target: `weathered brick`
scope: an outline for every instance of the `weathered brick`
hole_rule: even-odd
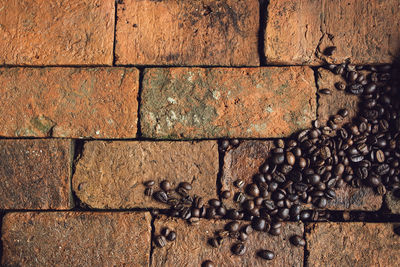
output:
[[[184,180],[191,183],[193,188],[191,194],[209,198],[217,196],[216,182],[218,171],[218,150],[216,141],[190,142],[142,142],[138,141],[126,142],[106,142],[94,141],[85,144],[82,157],[77,164],[75,173],[72,180],[73,189],[78,198],[84,203],[94,208],[132,208],[137,207],[144,208],[148,207],[167,208],[164,204],[157,202],[152,198],[144,195],[145,187],[142,183],[149,180],[156,180],[155,190],[159,189],[158,184],[165,179],[169,180],[174,187]]]
[[[385,203],[387,207],[392,213],[396,214],[400,214],[400,191],[399,189],[396,191],[392,192],[388,192],[385,196]]]
[[[68,209],[73,207],[70,185],[71,171],[73,152],[71,140],[37,139],[35,140],[0,140],[0,209]]]
[[[317,223],[306,226],[306,234],[307,248],[309,255],[307,258],[307,266],[397,266],[400,261],[400,238],[394,233],[392,224],[386,223]]]
[[[344,109],[345,108],[349,111],[349,115],[343,120],[343,124],[350,122],[355,118],[359,111],[359,107],[358,107],[360,100],[359,96],[348,93],[339,90],[334,87],[337,82],[344,82],[346,85],[345,81],[341,75],[336,75],[330,71],[323,68],[318,68],[317,85],[320,90],[326,88],[331,90],[332,94],[330,95],[319,94],[318,103],[318,120],[321,125],[325,125],[331,116],[336,115],[340,109]]]
[[[2,233],[3,251],[2,266],[149,266],[149,260],[151,237],[151,217],[149,213],[133,212],[96,213],[90,212],[48,212],[44,213],[30,212],[23,213],[9,213],[3,218]]]
[[[400,21],[399,17],[400,7],[397,0],[379,1],[359,1],[355,0],[337,1],[324,0],[320,1],[309,0],[299,1],[287,1],[271,0],[268,6],[267,13],[268,19],[265,34],[265,55],[269,64],[301,64],[316,65],[321,63],[323,58],[329,62],[341,63],[349,59],[354,64],[391,63],[398,52],[400,40]],[[322,56],[325,47],[336,46],[336,50],[331,57]]]
[[[187,65],[258,66],[259,62],[257,36],[259,28],[259,4],[257,0],[242,1],[238,0],[224,0],[220,1],[212,0],[189,1],[171,0],[158,1],[148,0],[123,0],[117,7],[116,44],[116,64],[152,65]]]
[[[225,152],[223,170],[221,178],[221,190],[229,190],[232,194],[230,195],[234,196],[236,192],[243,192],[245,189],[239,189],[233,185],[237,179],[241,179],[248,183],[252,183],[252,177],[259,171],[259,167],[263,164],[270,155],[270,151],[275,147],[273,141],[247,141],[242,141],[238,147]],[[327,209],[334,210],[379,210],[382,204],[382,196],[377,195],[372,189],[368,187],[354,188],[346,184],[344,187],[335,189],[336,199],[328,201]],[[228,207],[237,207],[238,204],[233,201],[233,198],[224,201],[224,204]],[[311,208],[311,205],[305,205],[306,208]]]
[[[309,127],[316,116],[316,93],[313,72],[309,67],[268,67],[264,68],[214,68],[210,69],[198,68],[164,68],[146,69],[144,73],[141,112],[141,128],[143,136],[155,138],[168,138],[173,139],[235,137],[254,138],[286,136],[303,128]]]
[[[8,0],[0,0],[0,64],[17,65],[111,65],[113,60],[114,21],[115,11],[114,0],[96,0],[90,1],[72,0],[64,2],[56,1]]]
[[[80,138],[84,137],[101,138],[129,138],[136,137],[137,127],[137,101],[139,74],[138,69],[115,68],[2,68],[0,72],[0,94],[2,98],[2,105],[0,105],[0,136],[33,136],[40,137],[47,136]]]
[[[207,243],[208,239],[214,235],[215,231],[219,230],[223,230],[226,221],[220,220],[201,220],[197,225],[188,225],[179,219],[163,217],[154,221],[155,229],[155,234],[159,234],[162,227],[167,227],[177,232],[177,239],[173,242],[168,242],[164,248],[155,247],[152,256],[152,266],[201,266],[202,262],[206,260],[212,260],[216,266],[227,266],[231,267],[238,266],[270,266],[303,266],[303,260],[304,252],[303,247],[295,247],[289,243],[289,238],[295,234],[303,236],[303,223],[283,223],[282,228],[282,234],[279,236],[273,236],[263,232],[253,232],[245,243],[246,247],[246,253],[242,256],[232,255],[230,249],[235,240],[226,238],[220,248],[213,248]],[[261,249],[267,249],[275,252],[275,259],[268,262],[255,254]],[[245,226],[245,221],[241,223]]]

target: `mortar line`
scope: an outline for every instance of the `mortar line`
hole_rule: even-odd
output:
[[[259,56],[260,66],[266,66],[267,62],[265,52],[265,36],[268,17],[268,10],[269,0],[259,0],[259,20],[258,41],[258,48],[257,46]]]
[[[118,4],[118,0],[115,0],[114,5],[115,10],[114,11],[114,23],[113,42],[112,57],[113,55],[112,62],[112,66],[116,66],[115,62],[116,62],[115,48],[116,46],[116,31],[118,18],[117,13]]]

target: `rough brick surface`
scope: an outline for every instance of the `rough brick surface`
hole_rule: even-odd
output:
[[[170,180],[174,187],[184,180],[190,182],[193,188],[191,193],[208,198],[216,197],[217,192],[216,185],[218,170],[218,150],[216,141],[190,142],[109,142],[95,142],[85,143],[83,154],[76,167],[76,171],[72,180],[74,190],[79,199],[84,203],[94,208],[132,208],[137,207],[144,208],[149,207],[166,208],[167,206],[144,195],[145,187],[142,182],[150,180],[156,180],[155,191],[160,181],[165,179]]]
[[[137,100],[139,77],[138,69],[113,68],[2,68],[0,72],[0,94],[2,98],[2,105],[0,105],[0,136],[34,136],[39,137],[46,136],[79,138],[83,137],[102,138],[131,138],[136,137],[137,127]]]
[[[400,45],[400,19],[398,15],[400,11],[400,6],[397,0],[379,1],[359,1],[355,0],[337,1],[324,0],[320,1],[309,0],[299,1],[286,1],[272,0],[268,6],[268,20],[265,33],[265,52],[268,64],[321,64],[320,57],[330,62],[343,62],[348,59],[355,64],[382,63],[391,63],[399,51]],[[338,48],[331,57],[326,57],[320,54],[329,46],[334,46]]]
[[[259,4],[257,0],[242,1],[238,0],[224,0],[220,1],[212,0],[189,1],[171,0],[162,1],[144,0],[123,0],[118,6],[117,13],[118,17],[116,31],[116,64],[155,65],[212,65],[235,66],[259,66],[259,59],[257,47],[258,42],[257,35],[259,27]]]
[[[307,261],[307,266],[388,266],[397,266],[400,261],[400,238],[394,233],[392,224],[374,223],[318,223],[309,225],[306,229],[307,247],[309,254]]]
[[[357,115],[359,111],[359,96],[347,93],[343,91],[337,90],[335,87],[335,83],[340,82],[345,82],[341,75],[336,75],[330,71],[323,68],[318,68],[317,85],[320,90],[326,88],[331,90],[332,94],[330,95],[319,94],[318,103],[318,120],[322,126],[326,124],[330,117],[337,114],[339,110],[344,108],[348,109],[349,113],[348,117],[343,120],[343,124],[350,122]]]
[[[393,192],[388,192],[385,196],[385,201],[386,205],[392,213],[396,214],[400,214],[400,199],[397,194],[394,194]]]
[[[0,64],[15,65],[92,65],[96,64],[111,65],[113,60],[114,20],[115,13],[114,0],[104,0],[82,1],[78,0],[62,1],[0,0]]]
[[[0,140],[0,209],[67,209],[72,208],[70,182],[72,159],[72,142],[68,140],[35,139],[37,140]]]
[[[234,240],[227,238],[223,243],[220,248],[214,248],[207,244],[208,238],[212,237],[215,231],[223,229],[226,221],[218,220],[202,220],[196,225],[191,226],[178,219],[161,217],[163,218],[155,220],[155,234],[159,234],[162,227],[167,227],[177,232],[177,238],[175,242],[170,242],[163,248],[154,248],[152,259],[152,266],[185,266],[192,267],[201,266],[201,263],[206,260],[212,260],[216,266],[227,266],[231,267],[238,266],[303,266],[303,258],[304,254],[303,247],[295,247],[289,243],[289,238],[295,234],[303,236],[303,223],[284,223],[282,227],[282,234],[279,236],[272,236],[264,232],[259,232],[251,234],[245,243],[247,248],[246,253],[242,256],[236,256],[231,253],[230,248]],[[255,255],[259,249],[268,249],[275,252],[275,259],[268,262]]]
[[[309,127],[316,116],[316,98],[313,71],[307,67],[268,67],[266,68],[245,68],[241,69],[223,68],[204,69],[200,68],[158,68],[145,70],[143,84],[141,115],[142,121],[141,126],[142,134],[147,137],[176,139],[189,138],[245,137],[252,138],[285,136],[301,129]]]
[[[242,141],[240,145],[236,148],[234,148],[225,153],[224,160],[223,170],[221,178],[222,190],[228,190],[232,192],[232,197],[237,192],[244,191],[244,189],[239,189],[233,185],[237,179],[241,179],[248,183],[252,183],[252,177],[258,172],[260,167],[270,155],[270,150],[275,147],[273,141]],[[382,204],[382,196],[376,195],[370,187],[354,188],[347,185],[342,188],[335,189],[337,197],[336,199],[328,201],[327,209],[334,210],[378,210]],[[224,200],[224,204],[228,207],[235,207],[238,205],[232,199]],[[309,204],[306,208],[312,208]]]
[[[149,213],[129,212],[100,213],[84,212],[60,212],[38,213],[28,212],[30,213],[11,213],[6,215],[3,220],[2,231],[3,253],[2,266],[148,266],[149,262],[151,231],[151,217]]]

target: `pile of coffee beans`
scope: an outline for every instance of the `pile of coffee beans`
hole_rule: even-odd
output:
[[[161,230],[161,234],[154,237],[154,242],[156,245],[157,246],[161,248],[165,246],[168,240],[169,241],[175,241],[176,237],[176,232],[171,230],[167,227],[165,227]]]
[[[359,113],[348,123],[344,123],[349,115],[349,110],[343,109],[329,119],[325,126],[317,121],[313,122],[313,127],[302,131],[287,139],[276,140],[276,145],[249,184],[240,179],[234,182],[235,187],[240,188],[240,192],[232,195],[230,191],[220,192],[220,199],[212,199],[207,202],[200,197],[189,195],[191,184],[183,182],[173,189],[168,181],[163,181],[160,185],[161,190],[153,192],[154,182],[148,181],[145,193],[158,201],[170,205],[169,215],[187,220],[191,223],[196,223],[201,218],[218,218],[230,220],[223,230],[217,232],[208,242],[212,247],[219,247],[225,238],[235,239],[231,249],[232,254],[243,255],[247,252],[245,243],[249,235],[254,231],[267,232],[272,235],[280,235],[282,221],[314,221],[329,220],[330,213],[325,211],[329,201],[336,198],[335,189],[348,185],[357,188],[363,186],[372,187],[377,194],[384,195],[388,189],[400,194],[400,106],[399,81],[392,78],[393,69],[391,65],[373,66],[355,66],[350,64],[326,65],[328,70],[342,77],[344,82],[339,82],[334,85],[334,89],[359,97]],[[233,149],[241,143],[238,139],[220,141],[219,147],[222,152]],[[274,252],[264,248],[256,254],[267,261],[275,258]],[[305,246],[305,241],[303,237],[295,235],[289,239],[294,246]],[[222,200],[232,198],[237,204],[237,208],[227,209]],[[320,88],[318,93],[331,98],[332,89]],[[314,210],[302,210],[303,205],[314,206]],[[203,266],[213,266],[212,262],[206,261]],[[343,219],[350,218],[347,214],[343,214]]]

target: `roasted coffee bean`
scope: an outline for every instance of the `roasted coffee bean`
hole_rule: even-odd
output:
[[[281,219],[285,220],[289,218],[289,209],[287,208],[283,208],[279,209],[277,214]]]
[[[229,141],[232,146],[238,146],[240,143],[239,139],[232,139],[230,140]]]
[[[257,255],[263,259],[267,260],[271,260],[274,259],[275,255],[274,252],[273,252],[269,250],[261,250],[257,252]]]
[[[171,231],[166,237],[167,240],[170,241],[174,241],[176,238],[176,232],[175,231]]]
[[[209,205],[214,207],[216,208],[221,206],[221,201],[217,199],[210,199],[209,201]]]
[[[381,150],[377,150],[375,153],[375,158],[377,162],[382,163],[385,161],[385,156],[383,151]]]
[[[271,228],[269,232],[271,235],[277,236],[281,234],[281,230],[280,226],[279,228],[272,228],[272,224],[271,227]]]
[[[160,188],[166,192],[170,190],[171,190],[172,187],[170,182],[167,180],[163,180],[160,184]]]
[[[380,185],[381,181],[380,182],[379,176],[373,174],[369,176],[368,179],[368,183],[373,187],[378,187],[376,186]]]
[[[282,153],[275,153],[272,158],[272,162],[277,165],[282,164],[284,162],[285,158],[284,154]]]
[[[144,193],[145,193],[146,196],[152,196],[153,194],[153,188],[149,188],[151,187],[147,188],[146,188]]]
[[[255,206],[261,206],[264,200],[264,198],[262,197],[256,197],[255,199],[254,197],[254,202]]]
[[[244,244],[242,243],[238,243],[234,244],[231,248],[232,253],[236,255],[239,255],[240,256],[245,254],[246,250],[246,248]]]
[[[353,82],[355,82],[358,76],[358,73],[355,71],[351,71],[347,73],[347,80],[352,83]]]
[[[201,217],[201,210],[198,208],[192,208],[191,213],[193,217]]]
[[[240,192],[239,192],[235,194],[234,201],[239,203],[243,203],[246,199],[246,198],[244,194]]]
[[[227,190],[226,190],[221,193],[221,197],[225,199],[229,199],[231,196],[231,192]]]
[[[166,243],[166,238],[164,236],[158,235],[160,236],[156,236],[154,240],[154,242],[156,245],[157,246],[161,248],[165,246],[167,242]]]
[[[248,235],[246,233],[242,232],[239,234],[239,240],[242,241],[246,241],[248,239]]]
[[[234,184],[237,188],[242,188],[244,186],[245,182],[243,180],[239,179],[235,181]]]
[[[342,91],[346,89],[346,85],[342,82],[339,82],[335,83],[335,86],[337,89]]]
[[[192,185],[190,183],[186,182],[182,182],[179,184],[179,188],[180,187],[186,190],[186,191],[190,191],[192,189]]]
[[[211,261],[211,260],[207,260],[202,263],[202,267],[214,267],[215,266],[214,262]]]
[[[260,170],[260,172],[264,174],[268,173],[270,167],[268,163],[263,163],[265,164],[261,165]]]
[[[257,185],[258,184],[253,183],[253,184],[248,185],[246,189],[248,195],[255,197],[258,197],[260,195],[260,191]]]
[[[217,214],[216,213],[216,209],[214,207],[210,207],[206,209],[206,212],[205,217],[209,219],[215,218]]]
[[[315,185],[319,183],[321,179],[320,175],[316,174],[310,174],[312,175],[307,176],[307,181],[312,184]]]
[[[229,222],[229,223],[225,225],[225,229],[228,231],[233,232],[235,232],[239,230],[239,227],[240,225],[238,221],[233,221]]]
[[[305,241],[301,236],[295,235],[291,237],[290,240],[293,245],[298,246],[305,246],[306,242]]]
[[[154,180],[151,180],[144,182],[144,185],[147,187],[152,187],[155,183],[155,181]]]
[[[253,176],[253,182],[258,184],[261,183],[265,183],[266,181],[265,176],[261,173],[259,173]]]
[[[361,95],[363,93],[364,89],[363,85],[359,83],[355,83],[357,84],[353,84],[348,87],[349,92],[350,92],[355,95]]]
[[[326,88],[322,89],[321,90],[320,88],[319,93],[326,95],[331,95],[332,94],[331,90],[330,90]]]
[[[228,219],[232,219],[234,220],[239,219],[240,215],[239,216],[239,211],[238,211],[234,209],[231,209],[227,211],[227,217]]]
[[[211,245],[211,246],[216,248],[220,246],[221,244],[221,243],[218,238],[211,238],[208,240],[208,244]]]
[[[248,210],[253,210],[255,207],[254,201],[252,199],[248,199],[243,202],[242,206],[244,209],[250,211]]]
[[[222,140],[220,144],[219,148],[221,151],[225,151],[229,148],[230,142],[227,140]]]
[[[384,185],[381,184],[377,186],[376,189],[377,193],[382,196],[386,194],[387,191]]]
[[[286,152],[285,156],[287,164],[290,164],[288,165],[293,166],[295,163],[296,159],[294,155],[291,151],[287,151],[289,152]]]
[[[168,227],[164,227],[161,231],[161,235],[166,236],[164,237],[168,236],[171,231]]]
[[[259,231],[263,231],[266,227],[266,223],[265,219],[264,219],[257,217],[258,218],[254,218],[252,222],[252,226],[254,230]]]
[[[158,201],[163,203],[167,203],[168,199],[168,198],[167,194],[163,191],[158,191],[153,194],[154,199]]]
[[[304,221],[310,220],[311,216],[311,213],[308,211],[302,211],[300,214],[300,218],[303,222]]]
[[[369,83],[369,84],[365,86],[364,93],[367,94],[371,94],[375,93],[377,87],[375,83]]]
[[[201,209],[204,205],[204,201],[202,197],[195,196],[193,202],[194,207]]]

